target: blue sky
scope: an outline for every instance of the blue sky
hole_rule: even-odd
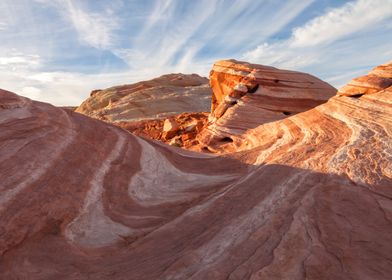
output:
[[[364,74],[373,66],[392,60],[392,0],[359,0],[347,1],[325,0],[169,0],[90,0],[0,0],[0,87],[34,99],[58,105],[78,105],[87,97],[92,89],[103,88],[115,85],[131,83],[172,72],[197,73],[206,76],[215,60],[231,58],[307,72],[315,75],[338,87],[344,84],[354,77]]]

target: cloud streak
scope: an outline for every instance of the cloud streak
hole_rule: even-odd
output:
[[[333,9],[325,14],[310,21],[304,26],[294,30],[291,40],[290,45],[294,47],[312,46],[335,41],[343,37],[367,28],[392,16],[392,0],[360,0],[355,2],[350,2],[339,8]]]
[[[279,67],[308,71],[317,74],[328,81],[339,87],[355,76],[366,73],[371,67],[389,60],[391,54],[390,49],[392,38],[386,35],[392,33],[392,0],[359,0],[350,2],[340,7],[328,10],[324,14],[310,20],[303,25],[293,29],[291,35],[287,39],[276,41],[272,43],[263,43],[243,55],[242,59],[264,64],[273,65]]]
[[[4,22],[0,22],[0,31],[5,30],[7,28],[7,24]]]
[[[143,1],[101,0],[90,1],[58,0],[3,0],[0,4],[0,40],[4,43],[0,48],[0,69],[1,87],[29,97],[59,105],[78,105],[86,98],[91,90],[148,79],[165,73],[180,72],[207,75],[212,63],[217,59],[234,58],[252,62],[311,72],[338,85],[373,66],[390,59],[392,39],[386,35],[392,33],[392,0],[364,0],[350,1],[332,9],[327,1],[306,0],[302,1],[206,0],[192,1],[170,0]]]
[[[60,8],[64,9],[65,17],[70,21],[77,32],[80,40],[83,43],[99,49],[107,49],[111,47],[114,43],[115,39],[113,32],[117,26],[116,20],[106,13],[105,12],[101,13],[85,12],[81,7],[77,6],[76,2],[69,0],[65,1],[59,1],[58,3]]]

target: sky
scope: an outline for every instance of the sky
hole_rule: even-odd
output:
[[[35,0],[0,0],[0,88],[34,99],[58,105],[78,105],[89,96],[91,90],[146,80],[168,73],[197,73],[207,77],[214,62],[221,59],[234,59],[310,73],[339,88],[354,77],[365,74],[375,66],[392,60],[392,0],[222,0]]]

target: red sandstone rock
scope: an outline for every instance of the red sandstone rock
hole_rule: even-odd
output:
[[[351,81],[347,85],[338,90],[338,95],[343,96],[356,96],[358,97],[365,94],[370,94],[378,92],[388,87],[392,86],[392,62],[390,62],[376,67],[366,75],[361,77],[356,78]]]
[[[174,121],[176,120],[170,119],[165,119],[163,127],[163,131],[165,132],[170,131],[178,131],[179,129],[179,125]]]
[[[283,119],[290,115],[305,111],[325,102],[336,93],[336,89],[315,77],[305,73],[278,69],[273,67],[246,63],[233,60],[223,60],[215,63],[210,73],[210,84],[213,91],[211,113],[208,126],[198,138],[205,147],[215,152],[227,151],[225,147],[227,143],[235,142],[246,130],[254,128],[262,124]]]
[[[178,123],[173,119],[169,118],[170,119],[165,119],[163,126],[163,133],[162,137],[164,140],[168,140],[176,136],[180,128],[179,127]]]
[[[208,85],[208,79],[199,76],[195,74],[190,75],[178,74],[168,74],[151,80],[129,85],[113,87],[105,90],[93,90],[90,95],[90,98],[81,104],[75,111],[113,124],[124,128],[137,135],[170,143],[183,147],[184,143],[189,149],[192,145],[181,142],[172,139],[178,136],[181,138],[181,134],[186,130],[185,125],[190,125],[190,121],[183,119],[189,111],[192,119],[198,120],[201,116],[204,119],[194,128],[190,129],[189,126],[187,132],[200,131],[203,126],[206,118],[204,113],[196,113],[194,112],[207,111],[210,109],[211,91]],[[174,127],[165,129],[164,122],[171,122]],[[180,131],[178,126],[181,126]]]
[[[208,113],[198,112],[200,113],[185,113],[172,116],[167,119],[162,119],[148,120],[133,122],[116,122],[115,125],[121,127],[130,132],[136,135],[152,139],[161,141],[168,144],[193,150],[199,150],[199,141],[193,141],[202,130],[207,123]],[[176,129],[165,131],[164,127],[164,123],[168,121],[168,119],[174,128]],[[182,142],[182,134],[189,134],[185,137],[187,142]]]
[[[227,143],[236,153],[221,156],[196,153],[139,138],[117,127],[39,102],[34,102],[5,91],[0,91],[0,279],[281,279],[366,279],[389,280],[392,273],[392,162],[392,88],[388,88],[357,98],[337,96],[311,110],[273,122],[268,122],[246,131],[238,142]]]

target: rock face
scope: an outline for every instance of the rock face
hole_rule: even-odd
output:
[[[117,122],[114,124],[136,135],[160,141],[174,146],[181,147],[186,149],[199,151],[200,147],[199,143],[196,139],[197,136],[207,124],[208,114],[208,113],[198,112],[194,113],[184,113],[164,119],[145,120],[133,122]]]
[[[90,97],[77,108],[76,112],[84,114],[94,118],[104,120],[112,123],[128,121],[138,121],[150,119],[158,119],[186,112],[195,112],[210,111],[210,105],[211,91],[208,85],[208,79],[199,76],[195,74],[190,75],[180,74],[168,74],[152,80],[140,82],[134,84],[114,87],[103,90],[95,90],[91,92]]]
[[[392,90],[390,86],[358,98],[337,96],[311,110],[276,121],[267,122],[246,131],[239,141],[226,144],[238,152],[219,156],[192,152],[136,137],[117,127],[39,102],[35,102],[0,90],[0,279],[261,279],[389,279],[392,273]]]
[[[293,71],[283,70],[271,67],[232,60],[223,60],[215,63],[210,74],[210,84],[213,91],[211,113],[209,126],[199,138],[200,142],[211,151],[218,152],[222,151],[227,143],[235,142],[237,137],[246,131],[262,124],[286,118],[287,116],[308,110],[323,103],[336,94],[336,89],[315,77],[308,74]]]
[[[376,67],[366,75],[356,78],[351,81],[345,86],[338,90],[338,96],[348,96],[359,97],[365,94],[369,94],[376,93],[388,87],[392,86],[392,61],[390,62]]]

